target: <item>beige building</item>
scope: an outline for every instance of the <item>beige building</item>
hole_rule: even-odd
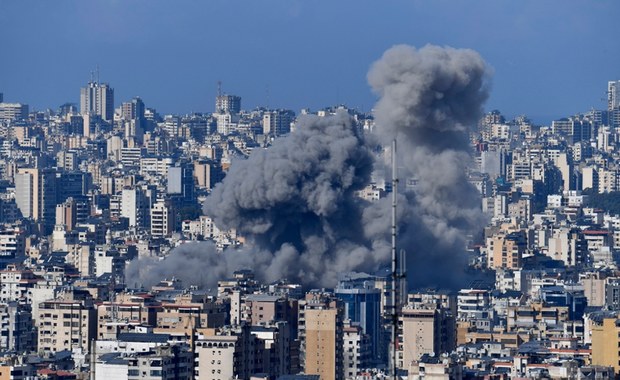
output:
[[[27,119],[29,112],[29,106],[25,104],[17,103],[6,103],[0,101],[0,120],[4,121],[20,119]]]
[[[86,277],[93,275],[95,272],[95,261],[94,254],[95,248],[93,244],[82,242],[75,244],[66,245],[66,249],[68,253],[66,260],[77,269],[81,276]]]
[[[400,318],[402,326],[402,333],[400,351],[398,356],[400,369],[408,369],[411,364],[419,360],[425,354],[431,354],[438,355],[442,353],[449,352],[454,349],[456,341],[455,330],[456,330],[454,314],[447,309],[435,303],[411,303],[403,307]]]
[[[225,305],[212,298],[208,298],[203,295],[190,293],[186,293],[177,297],[173,303],[163,303],[157,312],[156,319],[156,331],[168,333],[172,335],[176,335],[179,339],[187,339],[192,340],[194,335],[194,329],[207,328],[218,328],[224,326],[227,314]]]
[[[194,161],[194,176],[198,187],[203,188],[209,190],[224,177],[221,169],[216,162],[209,160],[201,160],[197,161]]]
[[[68,199],[67,201],[56,206],[55,219],[55,225],[64,225],[66,231],[71,231],[75,228],[77,221],[77,207],[75,201],[72,199]]]
[[[608,280],[601,272],[589,272],[580,274],[579,283],[583,285],[584,289],[584,294],[588,302],[588,306],[604,306],[605,302],[605,286]]]
[[[522,265],[522,259],[527,247],[526,237],[524,231],[518,231],[505,234],[498,234],[491,237],[487,238],[487,264],[489,268],[520,269]]]
[[[343,357],[343,307],[341,301],[335,298],[331,294],[318,291],[307,293],[305,300],[300,302],[299,319],[299,336],[301,344],[301,365],[305,374],[314,375],[320,375],[321,380],[339,380],[344,379]]]
[[[116,339],[118,333],[126,331],[129,326],[135,326],[140,325],[154,327],[156,322],[157,311],[161,308],[159,302],[155,301],[152,295],[139,293],[138,294],[126,293],[117,294],[113,302],[103,302],[97,306],[97,339]]]
[[[250,333],[249,325],[228,329],[204,331],[204,335],[200,334],[194,348],[195,356],[195,380],[207,379],[211,380],[248,379],[253,374],[261,371],[256,367],[261,346],[260,340]]]
[[[245,297],[241,307],[241,319],[246,321],[254,326],[277,321],[290,321],[290,309],[288,299],[285,297],[275,295],[261,294],[253,294],[245,296]]]
[[[554,230],[553,234],[548,241],[548,246],[547,255],[556,260],[561,260],[568,266],[574,266],[583,262],[586,255],[585,241],[582,232],[577,229],[573,229],[565,227],[561,227]]]
[[[605,316],[599,319],[592,319],[591,333],[592,339],[591,350],[592,348],[592,365],[613,366],[616,375],[620,375],[620,329],[618,316],[614,317]]]
[[[426,355],[419,361],[414,361],[408,368],[408,379],[415,380],[459,380],[463,379],[463,366],[452,358],[448,356],[444,357],[440,357]]]
[[[42,223],[47,229],[51,229],[55,223],[56,211],[56,174],[53,169],[19,168],[15,178],[16,203],[25,218],[31,218]]]
[[[476,344],[488,342],[500,343],[506,347],[516,350],[520,345],[530,340],[530,335],[526,332],[521,333],[497,331],[478,331],[471,329],[462,331],[463,337],[459,339],[459,344],[470,344],[468,343]],[[467,326],[465,321],[462,321],[461,327],[466,328]]]
[[[534,326],[549,328],[559,326],[568,320],[569,316],[569,308],[566,306],[546,306],[542,303],[532,303],[532,304],[521,306],[509,306],[507,312],[507,325],[508,331],[516,331],[523,328],[530,329]]]
[[[95,338],[96,328],[96,311],[89,293],[68,290],[55,299],[40,303],[36,317],[38,332],[38,349],[40,354],[51,355],[64,350],[72,350],[78,348],[85,352],[89,351],[91,340]]]

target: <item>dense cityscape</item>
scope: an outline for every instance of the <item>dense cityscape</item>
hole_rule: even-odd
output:
[[[372,67],[368,80],[380,99],[370,114],[340,105],[317,110],[243,109],[242,96],[225,93],[225,83],[214,84],[214,112],[160,115],[144,98],[115,99],[113,83],[103,83],[95,71],[76,95],[80,101],[41,111],[30,110],[26,100],[0,93],[0,353],[0,379],[381,379],[611,379],[620,375],[620,154],[620,81],[607,82],[608,107],[581,111],[541,126],[521,115],[510,121],[497,110],[482,112],[488,93],[485,62],[473,51],[428,47],[418,50],[401,46],[390,50]],[[395,246],[390,245],[390,212],[395,218]],[[397,247],[398,269],[390,268],[390,256]]]

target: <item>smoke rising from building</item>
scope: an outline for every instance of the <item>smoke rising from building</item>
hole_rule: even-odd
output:
[[[233,228],[246,239],[248,247],[239,252],[229,250],[220,255],[214,253],[213,246],[200,244],[184,245],[177,249],[165,260],[156,262],[153,270],[139,272],[143,283],[152,284],[165,275],[171,277],[177,271],[176,264],[185,262],[195,264],[202,272],[196,274],[211,278],[222,278],[221,274],[226,268],[229,276],[232,271],[245,268],[254,270],[262,280],[271,281],[287,278],[314,285],[335,285],[340,274],[352,270],[373,271],[389,258],[389,247],[366,236],[364,216],[368,203],[355,195],[355,191],[362,189],[369,183],[373,165],[373,156],[353,124],[351,117],[344,112],[331,117],[304,116],[299,118],[296,132],[286,137],[276,140],[270,149],[253,152],[248,159],[235,162],[222,183],[217,186],[205,202],[205,211],[221,229]],[[205,254],[205,265],[191,262]],[[173,255],[180,259],[168,261]],[[211,260],[214,254],[218,259]]]
[[[415,283],[422,284],[433,281],[429,274],[457,280],[466,265],[464,251],[466,235],[484,224],[478,192],[467,180],[467,168],[471,162],[469,140],[470,128],[475,126],[482,114],[482,106],[488,95],[488,67],[480,56],[472,50],[427,46],[420,49],[402,45],[389,49],[372,67],[368,75],[369,83],[380,98],[375,108],[376,132],[385,143],[397,138],[399,145],[398,155],[400,160],[399,177],[416,179],[412,193],[407,194],[408,202],[401,207],[412,208],[400,222],[400,244],[408,253],[408,266]]]
[[[264,282],[286,278],[314,286],[334,286],[340,274],[352,271],[374,272],[390,262],[390,201],[386,199],[371,203],[358,198],[354,193],[370,183],[370,175],[376,164],[366,141],[357,131],[347,113],[329,117],[304,116],[300,118],[296,132],[275,141],[270,149],[253,152],[248,159],[234,162],[226,177],[206,200],[204,209],[220,229],[234,228],[247,240],[246,248],[217,253],[211,243],[186,244],[174,250],[166,260],[158,261],[147,271],[139,261],[131,272],[145,284],[151,284],[164,277],[176,276],[187,282],[212,287],[217,280],[231,275],[235,269],[252,269]],[[380,98],[375,109],[376,124],[375,133],[385,144],[396,138],[399,143],[399,178],[416,178],[417,186],[399,194],[399,248],[407,251],[409,273],[413,275],[415,286],[455,286],[466,265],[464,251],[466,234],[483,223],[478,192],[467,181],[466,170],[470,160],[468,138],[469,128],[476,125],[487,96],[487,66],[475,51],[428,46],[418,50],[408,46],[398,46],[389,50],[372,67],[368,75],[369,82]]]
[[[141,257],[133,261],[127,266],[125,275],[127,285],[131,287],[143,286],[148,288],[165,279],[170,280],[174,278],[181,280],[184,285],[194,285],[205,288],[214,288],[218,279],[228,278],[235,269],[227,267],[227,261],[221,259],[214,243],[210,242],[192,242],[180,246],[174,249],[171,254],[162,259],[158,257]],[[209,276],[205,276],[205,268],[208,268]]]

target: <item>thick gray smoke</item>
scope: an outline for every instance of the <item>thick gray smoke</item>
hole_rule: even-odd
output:
[[[218,279],[227,279],[236,268],[229,268],[226,260],[221,260],[221,256],[216,250],[215,244],[208,242],[192,242],[180,246],[174,249],[172,253],[163,259],[159,257],[141,257],[131,262],[127,267],[125,273],[127,286],[138,287],[143,286],[148,288],[165,279],[170,280],[174,278],[181,280],[185,286],[194,285],[204,288],[212,288],[216,286]],[[209,268],[206,277],[204,268]]]
[[[482,58],[475,51],[429,46],[417,50],[409,46],[396,46],[386,52],[372,67],[368,75],[369,82],[380,98],[375,108],[376,132],[386,144],[395,139],[399,142],[400,178],[412,177],[417,180],[412,193],[407,194],[408,202],[401,207],[410,208],[405,219],[400,221],[401,245],[408,253],[408,268],[414,283],[421,285],[434,282],[440,277],[458,280],[466,265],[464,251],[466,235],[482,225],[484,221],[480,208],[479,194],[467,180],[467,168],[471,161],[468,139],[470,130],[475,126],[482,113],[482,106],[488,95],[487,87],[488,69]]]
[[[174,275],[188,282],[212,288],[217,280],[228,276],[236,269],[253,269],[261,280],[270,281],[286,278],[309,285],[334,286],[340,274],[352,271],[374,272],[390,262],[390,199],[370,203],[355,197],[355,192],[368,184],[373,167],[373,158],[363,137],[357,133],[348,114],[339,115],[323,118],[308,116],[300,118],[296,132],[277,140],[269,150],[254,151],[247,160],[235,162],[223,182],[216,187],[205,203],[205,211],[221,229],[234,228],[247,239],[246,249],[217,253],[211,244],[185,245],[175,250],[166,260],[158,262],[147,270],[139,262],[131,272],[147,284]],[[370,84],[380,97],[375,109],[377,136],[388,146],[393,138],[399,141],[400,179],[411,177],[417,179],[417,187],[399,195],[399,246],[408,253],[408,270],[415,286],[458,286],[466,265],[464,251],[466,235],[483,224],[478,193],[467,181],[466,172],[469,161],[468,128],[475,126],[487,95],[487,67],[478,54],[472,51],[428,46],[418,50],[408,46],[398,46],[389,50],[372,67],[368,76]]]
[[[352,124],[351,119],[345,112],[332,117],[305,116],[300,118],[296,132],[275,142],[270,149],[254,153],[245,161],[235,163],[222,183],[216,187],[205,203],[205,213],[212,217],[220,228],[233,228],[248,239],[257,252],[275,252],[276,258],[284,248],[287,259],[273,264],[269,273],[263,273],[264,277],[275,279],[282,277],[293,278],[307,284],[335,284],[340,273],[350,270],[371,270],[385,259],[386,250],[376,251],[364,232],[363,211],[367,203],[355,196],[355,192],[368,184],[373,167],[373,156]]]
[[[300,118],[295,133],[275,141],[270,149],[253,152],[247,160],[235,162],[222,183],[216,187],[205,203],[205,211],[221,229],[235,228],[247,241],[247,248],[241,251],[230,250],[217,255],[210,244],[185,245],[177,249],[164,261],[158,261],[150,270],[141,270],[140,277],[144,283],[151,284],[165,275],[171,276],[181,271],[176,264],[191,266],[199,270],[188,269],[186,283],[214,285],[211,279],[223,278],[222,273],[246,268],[253,269],[262,280],[273,281],[283,278],[300,281],[308,285],[335,286],[341,273],[351,271],[374,271],[389,259],[389,246],[385,245],[386,237],[375,239],[380,232],[372,231],[367,235],[365,228],[365,211],[369,203],[359,198],[354,194],[369,183],[373,165],[373,156],[347,113],[342,113],[329,117],[305,116]],[[199,265],[199,258],[205,256],[205,264]],[[145,266],[138,262],[137,269]]]
[[[298,259],[298,252],[290,246],[285,244],[277,251],[273,253],[251,249],[230,249],[223,252],[218,252],[214,243],[206,241],[185,243],[174,249],[165,258],[155,257],[142,257],[131,262],[126,268],[126,282],[128,286],[133,287],[143,286],[149,288],[165,279],[169,280],[173,278],[180,280],[184,286],[195,285],[201,288],[215,290],[219,280],[230,278],[233,272],[240,269],[253,268],[267,281],[275,281],[281,278],[282,272],[281,268],[289,266],[294,268]]]

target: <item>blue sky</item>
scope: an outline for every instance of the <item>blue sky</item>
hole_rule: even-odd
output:
[[[241,95],[243,108],[262,106],[290,108],[296,111],[303,107],[315,109],[340,103],[368,111],[376,100],[366,81],[367,68],[389,47],[403,43],[419,47],[429,43],[477,50],[493,68],[492,92],[486,108],[498,109],[508,116],[526,114],[539,123],[595,108],[603,108],[607,80],[620,79],[620,52],[617,39],[620,1],[522,0],[421,1],[389,0],[116,0],[59,1],[0,0],[0,34],[3,40],[0,56],[0,90],[6,100],[28,103],[35,109],[56,108],[64,102],[79,102],[79,88],[88,81],[91,72],[98,64],[101,79],[114,87],[117,104],[137,95],[161,113],[184,113],[194,111],[212,111],[218,80],[222,81],[224,92]]]

